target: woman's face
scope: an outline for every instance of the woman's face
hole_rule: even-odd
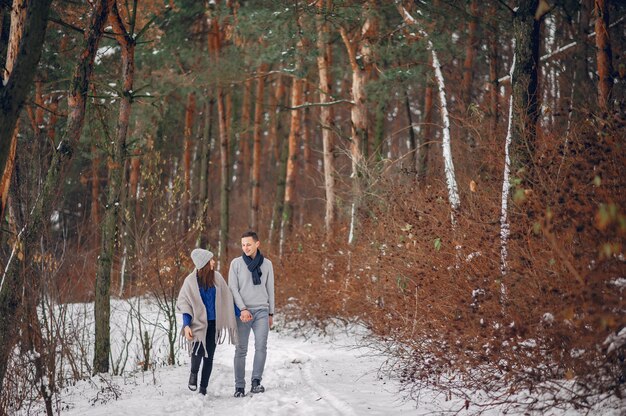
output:
[[[209,263],[211,271],[215,269],[216,261],[214,258],[212,258]]]

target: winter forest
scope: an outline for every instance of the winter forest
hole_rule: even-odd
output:
[[[0,197],[0,415],[61,414],[72,410],[71,388],[91,382],[90,409],[119,400],[129,376],[156,385],[157,374],[180,374],[180,391],[186,393],[187,356],[180,346],[181,316],[176,311],[177,294],[193,265],[188,253],[198,246],[212,251],[225,278],[231,259],[241,255],[240,236],[246,230],[257,230],[263,254],[274,263],[277,318],[267,354],[280,355],[273,337],[308,339],[357,325],[364,334],[359,342],[381,358],[376,377],[395,381],[393,394],[417,415],[434,394],[455,414],[621,414],[626,408],[626,264],[624,240],[626,233],[626,2],[616,0],[0,0]],[[222,345],[225,370],[214,375],[232,401],[232,352]],[[334,414],[367,414],[360,411],[335,403]],[[305,414],[296,409],[266,414]],[[211,399],[196,405],[212,408]]]

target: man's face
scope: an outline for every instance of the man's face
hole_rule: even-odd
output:
[[[257,252],[260,242],[258,241],[255,242],[253,238],[251,237],[245,237],[241,239],[241,243],[243,252],[248,256],[254,258]]]

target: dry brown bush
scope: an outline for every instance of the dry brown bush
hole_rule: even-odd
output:
[[[361,208],[359,239],[354,246],[336,242],[325,246],[322,237],[308,226],[297,230],[280,266],[279,301],[289,319],[305,319],[321,327],[336,317],[364,322],[379,340],[378,346],[398,357],[392,366],[398,370],[409,394],[416,396],[425,384],[464,397],[478,407],[498,402],[518,405],[516,393],[522,390],[545,395],[541,403],[524,403],[527,407],[556,406],[566,403],[584,407],[612,395],[623,396],[626,377],[623,345],[609,353],[603,342],[626,326],[623,286],[615,285],[625,272],[623,247],[626,225],[623,169],[626,161],[619,125],[592,118],[572,131],[566,142],[562,137],[544,137],[538,153],[532,182],[523,189],[514,186],[509,214],[511,223],[507,274],[501,276],[499,222],[501,181],[494,175],[484,175],[474,192],[461,185],[462,209],[456,214],[457,227],[452,227],[444,183],[431,181],[425,186],[400,173],[386,177]],[[494,161],[502,150],[494,147],[489,156]],[[478,399],[476,393],[487,394]],[[338,235],[347,235],[345,228]]]

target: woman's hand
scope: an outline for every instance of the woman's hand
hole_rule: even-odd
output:
[[[184,329],[184,335],[186,339],[190,341],[193,339],[193,335],[190,327],[188,326],[187,325]]]
[[[247,310],[242,310],[241,313],[240,317],[241,321],[245,323],[250,321],[254,318],[253,317],[250,311],[246,309]]]

